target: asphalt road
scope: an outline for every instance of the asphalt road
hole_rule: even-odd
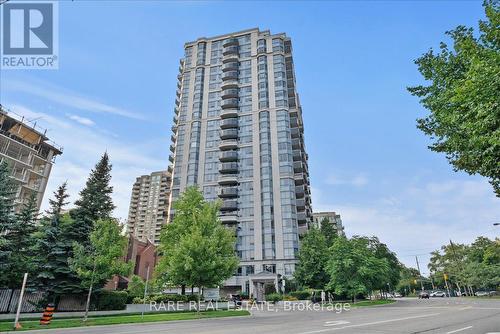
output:
[[[428,300],[402,299],[393,304],[353,309],[339,313],[331,310],[285,310],[282,306],[268,310],[252,310],[252,316],[231,318],[210,319],[156,323],[106,326],[54,330],[30,331],[25,333],[80,334],[85,333],[108,334],[162,333],[179,334],[201,333],[206,334],[243,334],[266,333],[301,334],[332,333],[414,333],[469,334],[500,333],[500,300],[469,299],[465,298],[437,298]]]

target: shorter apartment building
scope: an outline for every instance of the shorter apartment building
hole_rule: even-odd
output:
[[[315,226],[319,228],[321,225],[321,223],[325,218],[328,219],[329,223],[333,225],[339,236],[343,236],[345,235],[344,230],[344,228],[340,214],[338,214],[334,212],[316,212],[318,213],[313,213],[313,221]]]
[[[167,222],[168,200],[170,193],[170,185],[171,179],[170,174],[166,171],[159,171],[138,177],[133,185],[127,223],[127,229],[129,234],[140,241],[145,242],[151,241],[153,244],[158,245],[160,240],[161,227]]]
[[[48,139],[46,135],[46,130],[39,128],[36,123],[30,121],[24,117],[7,110],[0,104],[0,162],[6,161],[11,169],[13,178],[18,186],[16,194],[16,211],[18,211],[22,206],[31,196],[34,192],[37,202],[37,208],[39,211],[52,167],[56,156],[62,154],[62,149]]]

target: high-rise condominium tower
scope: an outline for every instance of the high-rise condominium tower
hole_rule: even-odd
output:
[[[44,194],[51,170],[56,156],[62,154],[62,149],[48,139],[46,135],[46,130],[39,128],[35,122],[30,121],[24,117],[8,111],[0,104],[0,162],[7,162],[11,170],[13,179],[17,185],[15,204],[16,212],[20,210],[23,204],[27,202],[34,193],[37,204],[37,210],[39,210]]]
[[[222,200],[220,218],[223,223],[234,228],[237,238],[237,252],[241,260],[241,265],[234,277],[225,282],[226,290],[239,290],[259,296],[262,291],[263,283],[279,284],[280,277],[293,275],[299,244],[299,234],[307,230],[312,218],[307,157],[304,146],[302,112],[296,89],[291,40],[284,34],[271,35],[269,31],[252,29],[209,38],[202,38],[185,44],[185,55],[180,64],[170,160],[173,164],[172,189],[172,200],[176,199],[187,186],[197,184],[207,200]]]
[[[168,210],[168,199],[170,192],[170,185],[171,179],[169,173],[165,171],[160,171],[138,177],[133,185],[127,223],[128,232],[135,238],[144,242],[149,241],[157,245],[160,240],[160,234],[162,226],[167,222]]]

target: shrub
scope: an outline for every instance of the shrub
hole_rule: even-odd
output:
[[[108,291],[104,290],[99,293],[97,304],[97,310],[101,311],[104,310],[121,310],[125,309],[128,297],[128,293],[125,291]]]
[[[128,284],[127,290],[130,298],[139,297],[143,296],[145,288],[145,284],[141,277],[134,274]]]
[[[283,300],[288,301],[297,301],[298,299],[296,297],[289,295],[283,295]]]
[[[296,298],[299,300],[308,300],[310,297],[310,293],[311,292],[303,290],[305,291],[294,291],[289,293],[290,295],[291,296]]]
[[[281,301],[283,299],[282,295],[281,295],[277,293],[270,293],[272,294],[267,294],[265,297],[266,301],[274,303]]]

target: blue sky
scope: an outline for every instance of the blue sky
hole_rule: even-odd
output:
[[[114,162],[113,180],[117,216],[126,218],[131,187],[136,176],[166,168],[179,60],[183,54],[183,43],[204,36],[211,36],[255,27],[275,33],[286,32],[292,39],[298,88],[304,112],[306,145],[309,153],[314,210],[335,210],[341,214],[348,234],[376,235],[398,253],[404,263],[412,265],[416,253],[426,262],[427,253],[449,240],[469,242],[479,235],[495,236],[499,234],[491,222],[500,220],[500,206],[488,183],[480,177],[453,172],[443,156],[429,151],[426,147],[430,142],[415,128],[415,119],[426,114],[415,98],[407,94],[406,86],[421,83],[421,78],[412,60],[445,39],[444,32],[461,24],[477,27],[477,21],[485,16],[480,1],[433,1],[249,2],[206,2],[118,1],[61,1],[59,8],[59,33],[60,65],[57,71],[11,70],[1,72],[0,103],[17,112],[36,119],[65,150],[54,167],[47,195],[67,178],[73,201],[83,185],[90,169],[106,149]]]

